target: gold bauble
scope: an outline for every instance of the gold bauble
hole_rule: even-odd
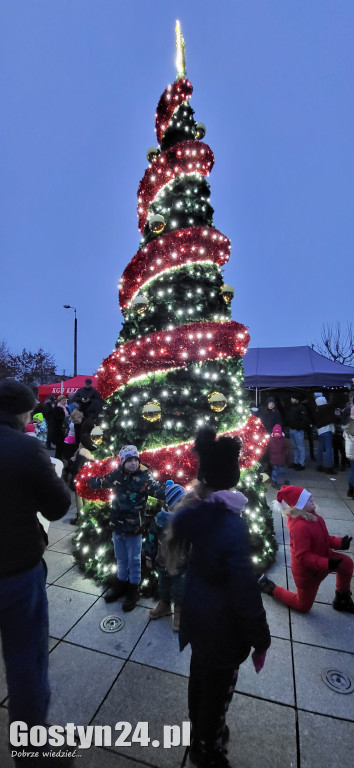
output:
[[[210,406],[213,411],[219,412],[223,411],[227,404],[227,399],[222,393],[218,392],[212,392],[208,397],[208,401]]]
[[[161,418],[161,408],[158,402],[154,401],[150,401],[143,406],[142,410],[142,414],[143,418],[150,422],[154,422]]]
[[[205,124],[201,122],[197,122],[196,125],[196,139],[199,140],[203,139],[206,133],[206,128]]]
[[[131,303],[131,308],[137,312],[139,314],[143,314],[146,310],[148,306],[148,301],[146,297],[142,294],[137,294],[133,299]]]
[[[146,153],[147,158],[150,163],[154,161],[159,155],[160,151],[159,147],[155,146],[151,146],[153,147],[149,147]]]
[[[227,284],[223,284],[221,287],[220,292],[226,304],[230,303],[234,297],[235,292],[232,286]]]
[[[166,224],[165,220],[163,216],[159,214],[155,214],[155,215],[150,216],[148,220],[148,224],[151,231],[155,234],[160,234],[162,233],[164,229]]]
[[[91,439],[94,444],[98,446],[102,443],[103,436],[103,432],[101,428],[97,426],[95,426],[92,430],[90,434]]]

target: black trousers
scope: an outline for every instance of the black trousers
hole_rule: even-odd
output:
[[[204,743],[207,749],[216,749],[221,747],[223,730],[226,716],[236,685],[238,676],[238,669],[215,669],[200,663],[195,657],[192,649],[188,695],[189,716],[191,721],[193,740]]]

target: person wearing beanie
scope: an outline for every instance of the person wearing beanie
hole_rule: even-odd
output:
[[[351,597],[350,585],[353,572],[353,561],[346,555],[338,555],[335,550],[349,550],[352,536],[337,537],[329,535],[324,519],[320,515],[309,491],[299,486],[284,486],[278,491],[274,508],[279,508],[286,517],[290,537],[291,569],[297,590],[295,593],[278,586],[264,574],[260,577],[259,582],[262,591],[272,596],[291,608],[305,613],[310,610],[315,600],[320,585],[329,573],[336,573],[336,592],[332,605],[335,610],[354,613],[354,603]]]
[[[51,438],[56,447],[55,454],[55,458],[62,459],[64,452],[64,440],[68,432],[69,426],[69,413],[67,409],[67,403],[68,401],[66,395],[59,395],[58,397],[52,413],[52,434]]]
[[[111,518],[112,536],[115,555],[117,562],[117,574],[104,597],[106,602],[113,602],[124,595],[123,610],[127,612],[134,609],[139,597],[139,589],[141,573],[142,533],[148,495],[164,501],[165,497],[165,486],[155,481],[146,466],[140,464],[137,447],[133,445],[124,445],[119,454],[120,464],[111,472],[101,477],[91,477],[88,482],[90,488],[94,490],[108,488],[113,488],[113,496],[111,508]]]
[[[292,466],[295,470],[300,471],[305,470],[305,460],[306,454],[305,449],[304,434],[308,427],[309,423],[308,415],[305,406],[301,403],[296,395],[292,395],[290,399],[290,405],[288,408],[286,416],[286,422],[289,428],[290,439],[294,455],[294,462]]]
[[[344,430],[345,451],[346,457],[350,461],[349,484],[347,496],[354,499],[354,406],[351,406],[349,417],[349,422]]]
[[[326,398],[321,395],[315,399],[316,406],[315,419],[315,423],[318,435],[318,449],[317,458],[318,462],[317,471],[324,471],[328,474],[337,474],[333,465],[334,461],[333,448],[333,434],[335,430],[334,423],[335,419],[334,410],[327,402]]]
[[[150,527],[144,548],[147,567],[156,569],[158,574],[158,604],[150,610],[149,615],[151,619],[157,619],[171,614],[171,602],[175,603],[172,621],[172,631],[179,631],[180,621],[180,612],[184,589],[186,565],[186,558],[181,557],[175,573],[170,574],[166,568],[166,533],[176,511],[182,506],[186,493],[185,489],[171,480],[167,480],[165,486],[165,496],[167,509],[162,508],[155,517]]]
[[[257,673],[262,669],[270,642],[270,635],[259,589],[250,558],[248,528],[241,515],[247,504],[247,497],[235,490],[240,477],[239,463],[240,443],[238,439],[224,436],[217,439],[213,429],[206,427],[198,431],[194,449],[199,457],[198,482],[194,490],[198,498],[175,514],[171,524],[169,548],[184,542],[189,554],[184,595],[182,604],[179,637],[181,652],[189,642],[192,648],[188,694],[189,716],[191,721],[192,735],[189,759],[196,766],[228,766],[226,743],[229,737],[229,730],[224,720],[236,685],[239,666],[248,656],[253,646],[252,660]]]
[[[282,417],[279,410],[276,405],[276,402],[274,396],[269,396],[267,399],[266,406],[261,408],[258,415],[262,422],[267,432],[271,434],[273,427],[277,424],[282,425]]]
[[[48,606],[46,588],[47,568],[43,559],[46,544],[42,528],[37,519],[38,510],[48,520],[58,520],[68,511],[71,501],[70,494],[62,480],[56,475],[47,452],[38,440],[30,438],[24,431],[30,420],[35,401],[32,391],[25,384],[9,379],[0,382],[0,472],[1,494],[0,529],[0,627],[8,690],[9,722],[24,721],[28,728],[46,724],[50,692],[48,678]]]
[[[46,422],[42,413],[38,412],[33,414],[32,421],[35,426],[35,430],[36,436],[46,447],[47,441],[48,432]]]
[[[289,461],[291,453],[289,442],[285,437],[281,425],[276,424],[273,429],[267,447],[265,455],[268,459],[271,468],[271,480],[272,486],[279,489],[280,487],[280,478],[285,476],[285,472],[284,467]],[[284,484],[288,484],[288,480],[284,480]]]

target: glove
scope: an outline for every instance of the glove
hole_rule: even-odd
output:
[[[252,660],[255,670],[257,674],[261,671],[264,665],[266,657],[266,651],[259,653],[261,652],[254,651],[252,655]]]
[[[328,563],[328,570],[332,572],[337,571],[338,568],[343,559],[344,558],[329,558]]]
[[[146,565],[149,569],[152,569],[152,559],[150,557],[146,557],[145,559]]]
[[[341,549],[344,550],[348,550],[350,546],[350,542],[352,541],[352,537],[347,536],[349,535],[344,535],[346,536],[342,537],[340,550]]]

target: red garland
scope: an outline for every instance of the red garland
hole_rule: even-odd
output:
[[[164,132],[168,126],[170,120],[175,110],[184,102],[191,98],[193,91],[193,86],[187,78],[182,78],[167,86],[159,101],[155,115],[155,129],[159,143],[160,143]]]
[[[149,206],[161,188],[178,177],[192,173],[198,173],[206,177],[211,172],[214,162],[214,155],[209,146],[197,140],[189,140],[178,143],[159,155],[147,169],[139,185],[138,192],[138,214],[139,220],[138,224],[139,230],[143,235],[148,213]]]
[[[186,485],[196,478],[198,463],[197,455],[192,451],[193,441],[180,444],[143,451],[139,454],[141,462],[149,466],[157,480],[162,483],[171,478],[176,482]],[[238,436],[242,441],[242,449],[240,457],[240,469],[247,469],[260,459],[266,447],[269,437],[260,419],[251,415],[243,427],[222,433],[228,436]],[[111,458],[98,462],[86,464],[78,475],[75,482],[77,493],[84,498],[91,500],[108,502],[112,494],[112,489],[93,491],[88,488],[88,477],[100,477],[109,472],[119,464],[119,459]]]
[[[225,357],[232,357],[245,354],[250,338],[246,327],[234,321],[224,322],[215,321],[182,325],[177,327],[172,331],[161,331],[152,333],[141,339],[131,341],[121,345],[108,357],[104,360],[97,372],[97,387],[100,394],[105,399],[111,395],[121,386],[133,378],[156,371],[160,371],[183,367],[188,363],[197,362]]]
[[[136,293],[150,280],[157,277],[165,271],[175,267],[181,267],[187,264],[210,261],[222,266],[230,259],[231,243],[229,239],[215,228],[198,226],[168,233],[150,242],[136,253],[124,271],[119,286],[119,302],[122,310],[127,308]]]

